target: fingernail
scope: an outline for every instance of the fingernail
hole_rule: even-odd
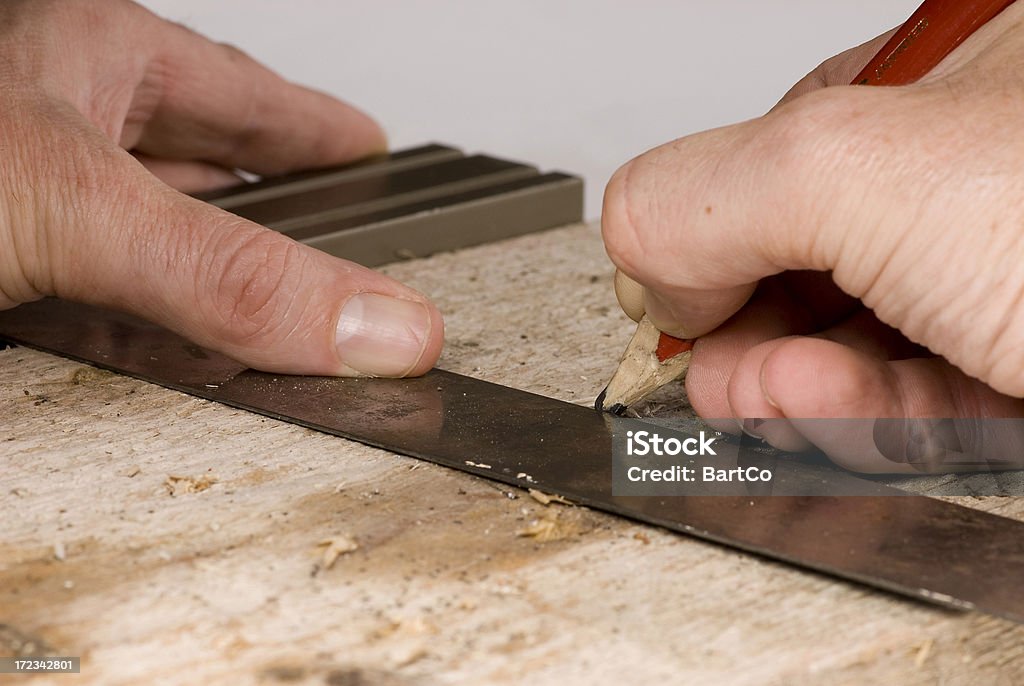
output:
[[[341,360],[346,366],[363,375],[379,377],[399,377],[408,374],[419,361],[428,338],[431,324],[430,314],[425,304],[371,293],[362,293],[349,298],[341,311],[336,330],[336,342]]]

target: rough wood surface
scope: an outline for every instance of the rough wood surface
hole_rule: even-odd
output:
[[[46,649],[84,657],[81,676],[33,677],[31,684],[471,684],[680,683],[779,684],[1024,684],[1024,628],[986,616],[946,612],[609,516],[536,499],[482,480],[17,347],[0,353],[0,654]],[[614,305],[609,268],[595,228],[579,226],[387,268],[388,272],[435,296],[447,315],[449,340],[442,367],[580,403],[590,403],[614,366],[632,328]],[[1024,504],[1012,499],[963,499],[968,504],[1022,518]]]

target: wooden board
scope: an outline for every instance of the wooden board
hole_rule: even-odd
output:
[[[967,684],[1024,682],[1024,628],[985,616],[949,613],[586,510],[549,503],[480,480],[20,348],[0,352],[0,493],[3,499],[0,561],[0,655],[32,641],[84,659],[81,676],[34,677],[32,684],[244,683],[373,684],[494,683]],[[633,327],[615,306],[609,270],[596,227],[578,226],[389,267],[383,270],[435,296],[446,315],[449,337],[442,367],[584,404],[590,403],[605,381]],[[1020,500],[992,498],[957,501],[1024,519]],[[358,543],[325,569],[323,540]],[[553,541],[520,535],[529,530],[550,532]]]

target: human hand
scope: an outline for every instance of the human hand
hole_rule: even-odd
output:
[[[865,471],[915,471],[921,468],[878,451],[868,451],[814,418],[953,418],[1024,417],[1024,268],[1024,143],[1013,134],[1024,106],[1018,75],[1024,58],[1024,6],[1016,3],[970,38],[922,81],[907,87],[844,87],[886,40],[888,35],[830,60],[798,84],[770,114],[756,120],[680,139],[639,156],[617,172],[606,190],[602,230],[609,255],[622,274],[617,279],[620,302],[632,318],[646,313],[659,329],[684,338],[698,337],[685,386],[694,409],[724,431],[742,429],[783,449],[804,450],[815,444],[844,466]],[[964,450],[986,452],[978,435]]]
[[[330,256],[178,192],[202,190],[236,182],[234,168],[265,175],[345,162],[385,149],[385,139],[377,124],[361,112],[328,96],[288,83],[232,47],[215,44],[126,0],[10,0],[0,5],[0,230],[0,310],[50,295],[125,310],[163,325],[199,343],[266,371],[328,375],[400,376],[422,374],[434,364],[442,347],[443,325],[439,312],[420,294],[368,269]]]

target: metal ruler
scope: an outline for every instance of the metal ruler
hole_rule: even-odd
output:
[[[587,408],[437,369],[418,379],[390,380],[279,376],[256,372],[154,325],[120,313],[54,300],[45,300],[0,313],[0,338],[88,363],[201,397],[517,486],[539,488],[587,506],[951,608],[980,610],[1024,623],[1024,523],[931,498],[908,495],[841,471],[796,463],[788,478],[828,482],[829,493],[870,492],[870,496],[778,496],[626,497],[612,494],[612,417]],[[282,192],[289,184],[298,184],[298,193],[315,193],[375,176],[372,164],[401,164],[409,158],[399,153],[386,160],[358,167],[273,180],[210,198],[228,209],[245,208],[273,224],[275,201],[294,202],[294,191]],[[367,193],[360,202],[377,202],[377,209],[348,214],[348,218],[391,211],[391,218],[360,234],[367,254],[383,256],[403,243],[389,239],[386,221],[395,221],[400,235],[415,238],[417,222],[394,208],[421,207],[422,199],[390,203],[380,189],[396,185],[379,184],[377,197]],[[342,204],[334,215],[319,202],[303,201],[296,208],[312,221],[280,218],[282,226],[331,226],[326,236],[347,232]],[[493,194],[483,196],[485,206],[508,208],[518,201],[501,197],[508,179],[489,185]],[[435,196],[448,204],[433,214],[459,208],[470,191],[463,188]],[[448,246],[479,238],[467,226],[462,236],[444,237],[439,243]],[[561,212],[570,204],[577,190],[562,185]],[[557,218],[557,211],[527,223],[535,229]],[[450,148],[428,146],[415,155],[449,154]],[[751,465],[765,456],[739,448]],[[514,220],[497,219],[493,225],[517,226],[512,232],[524,231]],[[437,249],[427,240],[416,245],[428,253]],[[556,187],[572,177],[549,178]]]

